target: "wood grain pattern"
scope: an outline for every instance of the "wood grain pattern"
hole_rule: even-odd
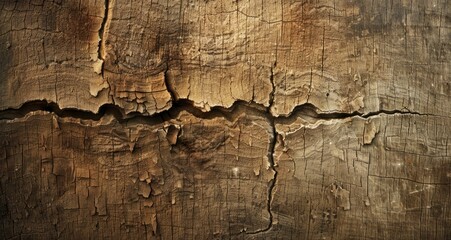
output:
[[[268,0],[200,0],[186,1],[164,0],[2,0],[0,4],[0,239],[319,239],[448,239],[451,234],[451,158],[449,153],[451,128],[451,3],[447,0],[395,0],[383,1],[361,0]]]

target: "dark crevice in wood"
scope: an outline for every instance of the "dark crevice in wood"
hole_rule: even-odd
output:
[[[98,121],[105,116],[113,116],[120,124],[144,124],[153,125],[162,124],[170,120],[177,118],[181,112],[186,111],[198,118],[205,119],[223,118],[232,122],[240,116],[244,114],[249,115],[258,116],[267,120],[271,127],[270,133],[270,140],[268,148],[268,161],[270,169],[274,172],[273,178],[269,181],[268,186],[267,209],[269,216],[269,221],[267,227],[250,232],[242,229],[242,233],[249,234],[260,234],[269,231],[273,228],[273,222],[272,203],[274,195],[274,189],[277,183],[278,172],[274,159],[274,154],[278,133],[276,129],[276,124],[295,122],[297,118],[301,118],[313,121],[326,120],[335,120],[353,118],[362,118],[366,119],[384,114],[387,115],[403,115],[434,116],[434,115],[402,110],[394,110],[392,111],[382,110],[365,114],[357,112],[349,113],[336,112],[326,113],[318,113],[318,109],[314,105],[307,103],[299,106],[288,116],[273,116],[270,111],[274,101],[274,95],[271,94],[268,107],[257,103],[242,101],[237,101],[229,108],[222,107],[218,106],[212,107],[210,111],[206,112],[195,106],[194,102],[186,99],[177,99],[172,101],[172,108],[159,113],[151,115],[145,115],[139,112],[125,113],[124,109],[114,104],[105,104],[100,107],[97,113],[95,113],[74,108],[67,108],[61,109],[57,103],[40,100],[27,102],[17,109],[8,109],[0,111],[0,120],[10,120],[22,118],[33,112],[41,111],[54,114],[59,117],[64,118],[74,118],[82,120],[89,120]],[[175,99],[175,94],[165,75],[165,79],[168,91],[171,93],[171,97]]]
[[[161,123],[177,117],[180,112],[185,111],[199,118],[205,119],[224,118],[232,122],[240,116],[238,115],[245,114],[259,116],[263,118],[272,118],[265,111],[261,109],[259,105],[256,105],[242,101],[237,101],[231,108],[226,108],[218,106],[212,107],[210,111],[206,112],[195,106],[193,101],[184,99],[180,99],[173,102],[170,109],[151,115],[146,115],[139,112],[133,112],[126,114],[124,109],[114,104],[105,104],[100,107],[97,113],[76,108],[60,108],[57,103],[45,100],[40,100],[30,101],[23,104],[18,108],[10,108],[0,111],[0,120],[10,120],[22,118],[31,113],[39,111],[50,113],[62,118],[73,118],[85,120],[92,120],[97,121],[107,115],[111,115],[119,122],[127,122],[142,121],[151,124]]]
[[[166,89],[169,93],[171,97],[171,99],[173,103],[177,101],[178,99],[176,91],[169,81],[168,72],[169,71],[168,60],[166,62],[166,66],[164,72],[164,81]]]
[[[0,120],[6,119],[10,120],[24,117],[29,113],[37,111],[43,111],[55,114],[60,117],[67,117],[84,119],[89,120],[99,120],[105,115],[112,115],[119,121],[129,121],[136,118],[157,119],[169,116],[176,117],[176,114],[182,111],[187,111],[197,117],[205,119],[211,119],[221,117],[232,121],[242,114],[254,115],[266,118],[269,122],[273,121],[277,124],[284,124],[292,122],[299,118],[313,121],[324,120],[335,120],[359,117],[365,119],[381,115],[410,115],[439,117],[450,118],[447,116],[436,115],[402,110],[381,110],[376,112],[362,113],[358,112],[348,113],[337,112],[323,113],[318,113],[316,107],[309,103],[299,105],[289,116],[274,116],[270,113],[269,108],[257,103],[238,100],[229,108],[218,106],[211,107],[210,111],[206,111],[196,106],[193,101],[185,99],[178,99],[172,103],[172,108],[155,114],[149,115],[143,114],[139,112],[133,112],[126,114],[124,109],[114,104],[105,104],[100,107],[97,113],[76,108],[67,108],[61,109],[57,103],[45,100],[36,100],[27,102],[16,108],[9,108],[0,111]]]
[[[104,77],[104,70],[105,58],[103,53],[105,50],[105,37],[106,25],[108,20],[109,10],[109,0],[105,0],[105,5],[104,3],[105,10],[101,25],[99,31],[99,36],[100,40],[98,50],[98,58],[102,60],[101,73],[103,79]]]
[[[443,117],[449,117],[447,116],[438,115],[430,114],[426,114],[408,110],[409,109],[397,110],[380,110],[373,112],[362,113],[357,111],[349,113],[345,112],[323,112],[314,105],[310,103],[304,103],[304,104],[296,106],[294,110],[288,115],[275,117],[278,124],[288,124],[293,122],[300,118],[304,119],[308,121],[315,122],[319,120],[329,120],[344,119],[358,117],[366,119],[377,116],[385,114],[386,115],[413,115],[420,116]]]
[[[268,191],[268,197],[267,208],[269,215],[269,223],[267,228],[262,230],[261,232],[265,232],[271,229],[273,225],[273,215],[271,205],[273,199],[274,193],[273,195],[274,188],[277,182],[278,171],[277,171],[274,159],[275,149],[277,138],[277,133],[275,119],[271,114],[271,109],[274,103],[275,88],[274,77],[274,65],[271,69],[270,81],[272,88],[269,99],[269,105],[266,110],[266,114],[268,118],[271,125],[271,135],[269,147],[268,157],[269,165],[274,173],[273,179],[270,181]]]
[[[257,234],[269,231],[273,227],[273,223],[272,202],[274,194],[274,188],[277,182],[278,171],[277,171],[274,159],[275,149],[277,138],[277,132],[276,128],[275,117],[271,113],[271,109],[274,103],[275,88],[274,79],[274,65],[271,69],[270,81],[272,88],[272,90],[269,96],[269,105],[266,109],[265,114],[271,126],[271,134],[270,141],[268,149],[268,160],[270,169],[274,172],[273,178],[269,181],[267,204],[267,209],[269,216],[269,222],[267,227],[262,229],[257,230],[252,232],[248,232],[248,234]]]

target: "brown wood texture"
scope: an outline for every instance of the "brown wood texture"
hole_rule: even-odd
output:
[[[451,126],[451,2],[447,0],[296,0],[202,0],[0,0],[0,239],[451,239],[451,233]]]

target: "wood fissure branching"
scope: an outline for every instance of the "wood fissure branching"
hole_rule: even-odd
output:
[[[275,88],[272,68],[270,79],[272,89],[269,99],[269,105],[267,106],[253,102],[237,101],[229,108],[217,106],[213,107],[207,112],[200,108],[192,101],[178,98],[175,90],[168,79],[167,70],[164,75],[166,87],[172,98],[172,104],[171,108],[162,112],[151,115],[146,115],[139,112],[135,112],[126,114],[124,109],[114,104],[105,104],[100,107],[97,113],[82,110],[74,108],[67,108],[61,109],[57,103],[41,100],[32,101],[24,103],[21,107],[15,109],[11,108],[0,111],[0,120],[11,120],[25,117],[34,112],[41,111],[53,114],[62,118],[73,118],[77,119],[98,121],[105,116],[113,116],[118,122],[122,123],[131,124],[135,123],[152,125],[161,124],[178,117],[180,112],[186,111],[202,119],[224,118],[229,121],[233,121],[243,114],[259,116],[267,120],[270,126],[269,133],[270,137],[269,139],[267,156],[269,169],[274,173],[272,179],[268,182],[267,204],[266,208],[269,216],[268,225],[264,228],[250,232],[242,231],[247,234],[258,234],[266,232],[272,229],[273,225],[273,220],[272,203],[278,174],[274,156],[278,133],[276,128],[276,124],[285,124],[293,122],[300,118],[304,118],[313,121],[343,120],[351,118],[369,118],[376,117],[383,114],[388,115],[404,115],[435,116],[430,114],[424,114],[417,112],[413,112],[406,110],[382,110],[375,112],[364,113],[356,112],[351,113],[337,112],[333,112],[325,113],[320,111],[312,104],[308,103],[297,106],[291,114],[287,116],[274,116],[271,112],[271,108],[274,103],[274,98]]]

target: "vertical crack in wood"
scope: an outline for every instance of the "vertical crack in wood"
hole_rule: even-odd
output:
[[[269,214],[269,222],[268,227],[259,232],[263,232],[267,231],[271,229],[273,225],[273,215],[271,206],[274,195],[274,188],[276,184],[277,180],[277,177],[278,173],[275,167],[274,155],[276,142],[277,138],[277,134],[275,125],[275,121],[273,117],[270,117],[271,129],[272,129],[268,155],[269,166],[272,170],[274,173],[273,178],[274,179],[270,180],[268,191],[267,208],[267,210]]]
[[[266,109],[266,116],[270,124],[271,128],[271,136],[268,148],[268,159],[269,167],[274,173],[273,178],[270,180],[268,188],[267,209],[269,216],[269,220],[268,225],[266,228],[255,230],[257,231],[249,232],[246,234],[257,234],[269,231],[273,226],[273,215],[271,206],[274,195],[274,188],[276,184],[277,180],[278,173],[276,167],[274,159],[274,155],[277,138],[277,133],[275,123],[275,117],[271,113],[271,109],[273,105],[274,101],[275,90],[274,77],[274,69],[275,65],[271,67],[270,82],[272,87],[272,91],[270,92],[269,99],[269,105]]]
[[[269,105],[266,113],[270,122],[271,128],[271,137],[269,145],[269,149],[268,156],[269,166],[274,173],[273,179],[270,181],[268,191],[268,197],[267,208],[269,215],[269,223],[267,228],[262,230],[261,232],[267,231],[271,229],[273,225],[273,215],[271,207],[272,200],[274,196],[273,195],[274,188],[277,181],[277,177],[278,173],[275,167],[274,155],[276,142],[277,138],[277,133],[275,123],[275,118],[271,114],[270,110],[274,102],[275,86],[274,82],[274,78],[273,67],[271,67],[271,72],[270,81],[272,86],[272,90],[270,94]]]
[[[110,83],[107,78],[106,79],[104,75],[105,57],[106,53],[105,52],[105,46],[106,42],[105,40],[106,36],[105,32],[107,27],[110,14],[110,0],[105,0],[104,4],[105,10],[104,9],[104,14],[101,25],[99,31],[99,37],[100,39],[98,49],[98,59],[100,59],[102,63],[101,62],[101,67],[100,71],[102,78],[107,83],[108,87],[108,95],[110,98],[112,103],[115,105],[115,101],[113,96],[111,92],[111,87]]]
[[[98,58],[102,60],[101,74],[104,79],[104,73],[105,53],[105,36],[106,26],[108,21],[110,8],[109,7],[109,0],[105,0],[105,5],[104,3],[105,9],[104,16],[102,21],[101,26],[99,30],[99,36],[100,40],[98,50]]]
[[[174,86],[172,86],[169,80],[168,74],[169,68],[169,64],[167,59],[166,64],[166,66],[164,72],[163,79],[164,77],[164,82],[167,92],[169,92],[170,96],[171,96],[172,104],[174,104],[178,99],[176,92],[174,88]]]

